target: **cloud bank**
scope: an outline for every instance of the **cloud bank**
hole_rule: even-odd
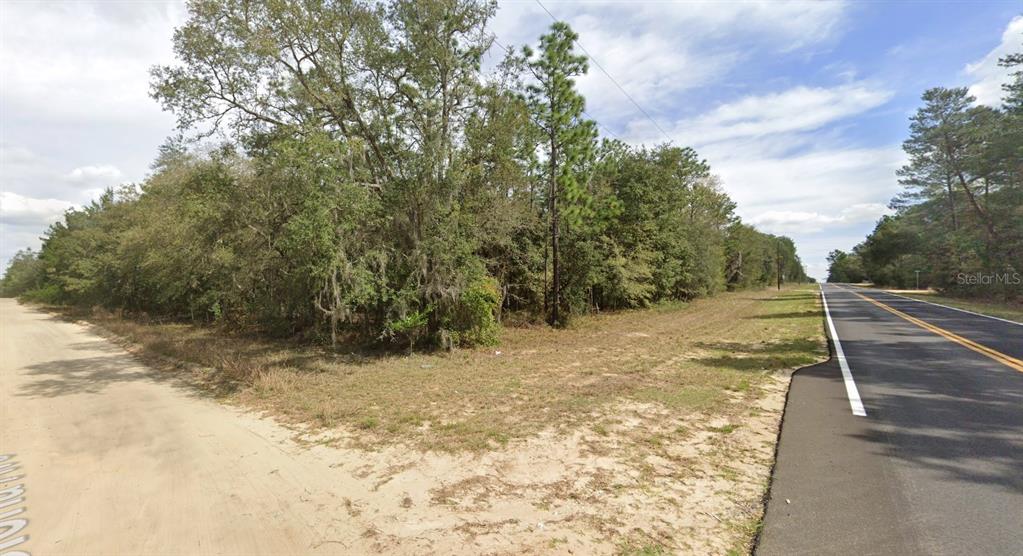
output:
[[[1016,16],[1008,25],[1002,35],[1000,44],[981,59],[966,66],[964,72],[974,82],[969,88],[969,92],[976,97],[978,103],[995,107],[1000,106],[1003,94],[1002,85],[1008,83],[1010,78],[1008,69],[998,65],[998,60],[1010,54],[1023,52],[1023,16]]]

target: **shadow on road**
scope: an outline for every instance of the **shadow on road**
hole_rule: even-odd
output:
[[[141,356],[130,353],[112,341],[99,337],[54,349],[54,358],[24,367],[24,374],[32,380],[19,386],[16,395],[28,397],[53,398],[76,394],[98,394],[111,385],[133,382],[156,382],[170,385],[197,397],[219,397],[237,390],[239,384],[216,373],[207,373],[202,378],[181,363],[154,356]],[[55,313],[38,307],[25,307],[30,312],[41,315],[60,326],[66,326],[75,320],[67,315]],[[68,350],[75,352],[75,356],[68,356]]]
[[[856,438],[871,443],[879,453],[942,474],[946,480],[989,484],[1023,494],[1023,374],[950,343],[934,344],[933,349],[922,350],[919,342],[896,341],[846,342],[848,353],[855,353],[858,359],[885,362],[869,372],[870,395],[865,401],[874,426]]]

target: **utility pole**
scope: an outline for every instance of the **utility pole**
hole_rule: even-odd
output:
[[[777,289],[780,290],[782,283],[782,273],[781,250],[781,241],[780,239],[776,241],[776,255],[777,277]]]
[[[916,289],[919,290],[920,288],[919,276],[921,271],[919,270],[915,270],[916,278]]]

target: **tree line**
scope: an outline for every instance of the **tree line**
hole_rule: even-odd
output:
[[[1010,69],[1011,80],[1003,88],[1004,92],[1000,108],[978,105],[966,88],[931,88],[922,95],[923,105],[910,120],[910,134],[903,147],[910,161],[897,172],[903,190],[890,204],[895,213],[882,217],[871,234],[850,252],[834,251],[829,255],[829,281],[844,282],[869,281],[883,286],[916,287],[932,287],[955,294],[1009,298],[1023,296],[1023,105],[1023,53],[1003,57],[999,64]]]
[[[791,240],[759,232],[735,216],[735,205],[695,150],[667,144],[641,149],[616,140],[600,139],[573,80],[587,71],[587,58],[576,53],[576,35],[565,23],[554,23],[535,49],[508,50],[496,71],[484,72],[481,65],[494,40],[486,28],[497,6],[469,0],[367,2],[353,1],[265,2],[194,0],[189,5],[189,20],[173,34],[177,64],[152,69],[152,96],[177,117],[182,134],[162,147],[146,181],[109,190],[48,229],[40,252],[20,251],[2,280],[3,293],[46,302],[112,308],[138,314],[203,322],[218,321],[272,335],[452,346],[493,342],[504,318],[563,325],[574,315],[712,295],[718,291],[808,280]]]

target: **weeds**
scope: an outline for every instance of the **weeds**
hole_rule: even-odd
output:
[[[201,385],[240,403],[271,412],[286,421],[308,423],[320,427],[345,426],[368,435],[359,442],[369,445],[400,440],[423,448],[448,451],[483,451],[549,427],[591,426],[595,435],[606,436],[606,424],[590,424],[593,415],[612,403],[626,401],[653,403],[676,415],[696,411],[710,415],[731,413],[742,400],[756,395],[757,385],[771,372],[817,361],[826,356],[817,298],[809,288],[728,293],[683,304],[658,305],[656,309],[603,314],[577,319],[569,330],[532,326],[504,329],[499,350],[488,348],[406,356],[333,351],[284,341],[271,341],[227,333],[219,328],[162,323],[139,323],[110,314],[95,315],[91,319],[140,348],[143,355],[172,358],[205,369],[210,379]]]

